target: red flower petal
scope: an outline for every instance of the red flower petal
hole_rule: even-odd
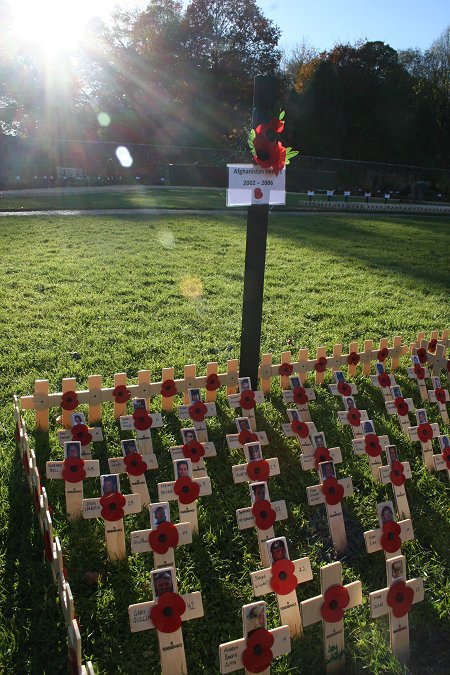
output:
[[[288,363],[282,363],[279,368],[278,371],[280,376],[287,376],[291,375],[293,371],[293,367],[292,364]]]
[[[182,621],[181,617],[186,610],[186,605],[184,599],[176,593],[170,592],[165,592],[159,598],[157,604],[154,605],[151,611],[151,620],[158,630],[165,633],[173,633],[181,627]]]
[[[382,451],[381,445],[380,444],[378,435],[374,434],[368,434],[365,438],[365,450],[368,455],[372,457],[376,457],[380,455]]]
[[[202,401],[196,402],[190,406],[188,411],[191,418],[195,421],[200,422],[204,421],[205,416],[208,410],[206,405]]]
[[[147,464],[143,460],[141,455],[137,452],[133,452],[128,455],[124,457],[124,463],[126,467],[128,474],[134,476],[139,476],[143,474],[147,471]]]
[[[327,361],[326,357],[321,356],[315,363],[314,367],[316,371],[320,373],[325,371],[327,367]]]
[[[168,398],[174,396],[177,392],[176,384],[174,380],[172,379],[168,379],[162,382],[161,393],[163,397],[167,397]]]
[[[431,426],[428,422],[424,424],[419,425],[417,430],[418,436],[421,442],[425,443],[433,438],[433,431]]]
[[[304,405],[309,401],[305,388],[300,386],[301,387],[294,387],[292,391],[293,393],[293,398],[295,403],[299,405]]]
[[[319,463],[327,461],[332,461],[332,457],[331,457],[329,449],[325,447],[320,447],[316,449],[314,454],[315,458],[315,465],[317,470],[318,468]]]
[[[338,392],[343,396],[350,396],[352,392],[351,387],[347,382],[339,382],[337,386]]]
[[[195,440],[190,443],[183,445],[183,453],[184,457],[189,458],[194,463],[198,463],[203,456],[205,455],[205,451],[203,446],[197,441]]]
[[[383,550],[389,553],[393,553],[401,549],[401,545],[401,537],[400,539],[401,528],[399,524],[393,521],[388,521],[382,524],[382,535],[380,541]]]
[[[257,434],[253,433],[248,430],[244,430],[239,433],[238,439],[240,444],[244,445],[251,442],[256,442],[259,440]]]
[[[377,360],[380,362],[384,362],[389,355],[389,351],[386,347],[378,351],[377,356]]]
[[[247,464],[247,474],[250,480],[255,481],[261,481],[265,482],[269,477],[270,473],[270,469],[269,465],[267,461],[263,459],[259,460],[252,461]]]
[[[414,597],[414,591],[406,585],[404,581],[398,581],[391,586],[387,595],[387,602],[390,607],[395,618],[400,618],[406,615],[410,610]]]
[[[189,477],[183,477],[177,479],[174,485],[174,491],[177,496],[180,503],[185,505],[193,503],[198,497],[200,489],[197,483],[196,483]]]
[[[404,484],[406,480],[404,473],[404,468],[402,463],[396,460],[392,463],[391,468],[390,479],[393,485],[400,486]]]
[[[242,654],[242,662],[245,669],[251,673],[261,673],[269,667],[273,659],[271,648],[274,642],[274,639],[271,633],[265,629],[259,627],[246,641],[246,647]]]
[[[293,420],[291,424],[291,429],[293,433],[297,435],[301,438],[307,438],[309,435],[309,430],[307,424],[298,420]]]
[[[409,411],[409,407],[407,403],[404,399],[403,397],[396,397],[394,400],[394,404],[397,410],[399,416],[405,416],[407,415]]]
[[[286,595],[292,592],[296,588],[298,581],[294,573],[295,569],[295,566],[293,562],[289,560],[278,560],[273,564],[271,569],[272,575],[270,581],[270,585],[273,591],[279,595]]]
[[[92,436],[89,432],[87,425],[83,424],[79,424],[71,427],[72,439],[74,441],[80,441],[82,446],[89,445],[92,441]]]
[[[209,391],[214,391],[218,389],[221,385],[220,381],[217,374],[213,373],[213,374],[208,375],[206,381],[206,389]]]
[[[446,393],[444,389],[445,388],[439,387],[435,389],[435,394],[437,401],[443,404],[447,403],[446,402]]]
[[[133,414],[134,425],[135,429],[140,430],[146,430],[152,427],[152,418],[146,410],[142,408],[138,408]]]
[[[390,377],[387,373],[383,373],[378,376],[378,381],[381,388],[386,388],[391,386],[391,381]]]
[[[427,352],[425,348],[419,348],[417,351],[417,355],[421,364],[425,364],[427,361]]]
[[[160,524],[154,529],[150,531],[149,538],[149,543],[153,551],[159,554],[165,554],[170,548],[174,548],[178,545],[179,537],[177,529],[171,522],[165,522]]]
[[[116,403],[124,403],[128,401],[131,397],[131,392],[127,389],[126,385],[117,385],[113,390],[112,394]]]
[[[349,412],[348,410],[347,419],[351,426],[357,427],[360,426],[361,420],[361,414],[358,409],[352,408]]]
[[[242,409],[249,410],[255,408],[255,393],[252,391],[246,391],[241,394],[240,403],[240,405]]]
[[[102,496],[100,499],[100,505],[102,506],[101,515],[105,520],[112,522],[119,520],[124,517],[124,513],[123,508],[126,503],[125,497],[119,491]]]
[[[328,588],[324,594],[324,601],[321,608],[321,614],[324,620],[328,622],[333,623],[340,621],[343,618],[345,609],[348,605],[350,601],[350,597],[348,591],[344,586],[338,584]]]
[[[425,376],[425,372],[424,368],[420,365],[419,364],[415,364],[414,367],[414,372],[418,380],[423,380]]]
[[[356,352],[352,351],[354,352],[350,352],[347,358],[347,363],[350,365],[356,365],[359,363],[360,359],[360,355]]]
[[[276,519],[276,512],[272,508],[271,503],[267,500],[260,500],[254,504],[252,508],[252,512],[255,518],[256,523],[256,527],[261,530],[266,530],[270,528],[274,523]]]
[[[321,487],[323,494],[324,492],[326,503],[329,505],[335,505],[339,503],[342,499],[344,495],[344,489],[342,485],[338,482],[336,478],[331,476],[326,479],[323,483]]]
[[[75,391],[69,391],[62,394],[61,405],[63,409],[68,411],[76,409],[79,404],[79,402]]]
[[[445,448],[443,452],[442,453],[442,457],[444,460],[448,469],[450,470],[450,448]]]
[[[432,353],[433,353],[436,351],[437,343],[437,339],[434,338],[430,340],[428,344],[428,351]]]
[[[77,458],[68,458],[64,460],[64,468],[62,474],[63,479],[67,482],[76,483],[82,481],[86,476],[86,472],[83,467],[84,467],[84,460]]]

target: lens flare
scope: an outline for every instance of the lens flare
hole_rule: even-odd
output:
[[[187,277],[181,280],[180,289],[183,296],[189,299],[193,300],[197,300],[201,298],[203,293],[203,283],[200,278],[196,277]]]
[[[126,168],[130,167],[133,163],[133,159],[128,149],[124,146],[119,146],[116,150],[116,155],[121,165]]]
[[[111,118],[109,114],[105,112],[100,112],[97,117],[98,122],[100,126],[104,127],[108,127],[109,126],[111,122]]]
[[[173,249],[176,245],[175,238],[172,232],[168,229],[159,229],[157,233],[156,237],[161,246],[166,249]]]

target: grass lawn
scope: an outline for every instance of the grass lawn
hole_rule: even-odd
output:
[[[1,528],[0,569],[4,581],[0,591],[0,673],[66,673],[66,635],[54,588],[43,558],[43,546],[13,438],[12,394],[31,394],[37,378],[48,378],[51,392],[61,391],[61,378],[76,376],[78,389],[85,388],[89,374],[103,374],[104,386],[112,385],[114,372],[125,372],[134,383],[139,369],[150,369],[153,381],[160,379],[162,367],[175,366],[175,377],[182,377],[183,365],[195,362],[201,375],[208,361],[218,361],[222,373],[228,358],[238,358],[245,244],[245,216],[217,216],[19,217],[0,219],[0,239],[3,261],[0,271],[2,333],[0,339]],[[273,351],[276,364],[282,351],[342,344],[345,351],[351,341],[402,335],[406,345],[421,331],[441,330],[449,326],[448,224],[444,218],[355,216],[347,215],[270,216],[261,352]],[[228,451],[224,434],[235,432],[234,415],[221,391],[218,397],[218,416],[208,421],[209,437],[216,444],[217,458],[206,461],[214,492],[199,503],[200,535],[176,552],[180,592],[201,590],[206,616],[183,626],[190,675],[218,673],[218,644],[242,637],[241,605],[252,601],[250,572],[260,569],[256,532],[237,530],[235,510],[250,505],[247,485],[233,485],[230,466],[242,461],[242,451]],[[150,599],[151,555],[130,555],[124,563],[107,564],[101,521],[67,522],[64,516],[64,485],[44,480],[54,512],[54,529],[61,539],[83,641],[84,659],[92,659],[98,673],[160,673],[157,640],[153,632],[130,634],[127,605]],[[358,408],[367,409],[379,435],[386,433],[412,467],[413,477],[406,485],[416,539],[403,545],[410,577],[424,577],[425,601],[411,608],[410,627],[413,673],[447,674],[449,661],[449,485],[445,473],[429,475],[423,466],[418,445],[404,438],[397,423],[386,415],[381,395],[364,376],[356,376]],[[344,407],[322,386],[309,410],[318,430],[324,430],[329,447],[341,446],[343,461],[338,476],[353,476],[354,496],[343,503],[349,546],[343,561],[345,583],[360,578],[366,601],[345,616],[347,672],[402,673],[401,668],[388,651],[388,619],[370,620],[367,594],[386,585],[384,555],[366,553],[362,532],[377,526],[376,503],[392,498],[389,488],[373,483],[366,458],[353,455],[350,429],[339,424],[336,411]],[[300,601],[319,594],[319,567],[335,559],[323,507],[308,507],[305,488],[318,482],[314,472],[302,472],[297,441],[283,437],[281,423],[288,420],[279,387],[274,381],[270,397],[257,410],[258,429],[267,431],[271,445],[265,456],[278,456],[281,473],[269,482],[271,500],[285,499],[290,519],[276,524],[275,535],[287,537],[291,559],[309,555],[315,578],[297,589]],[[273,663],[272,672],[314,674],[323,670],[322,628],[318,625],[305,629],[304,638],[293,642],[291,655]],[[160,470],[147,473],[152,502],[157,500],[157,483],[173,477],[168,447],[179,443],[182,422],[172,413],[153,437]],[[107,473],[107,458],[119,456],[121,433],[113,420],[112,406],[104,404],[104,443],[95,444],[94,455]],[[52,409],[50,434],[30,433],[44,477],[46,460],[62,458],[56,437],[56,409]],[[420,396],[404,370],[410,361],[404,358],[396,381],[419,408]],[[149,527],[145,512],[125,519],[128,551],[130,531]],[[435,406],[426,403],[430,422],[440,422],[441,434],[450,431],[441,421]],[[275,600],[267,595],[270,628],[278,625]],[[85,496],[99,496],[98,481],[85,481]],[[32,433],[34,414],[24,413]],[[130,490],[126,478],[121,479],[125,493]],[[151,409],[158,410],[161,402],[155,398]],[[76,350],[81,360],[71,359]]]

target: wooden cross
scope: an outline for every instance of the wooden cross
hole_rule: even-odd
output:
[[[288,409],[287,411],[289,422],[287,423],[282,423],[282,428],[285,435],[291,438],[297,438],[303,454],[304,453],[310,456],[313,451],[311,440],[313,434],[318,433],[314,423],[309,421],[303,421],[301,418],[301,413],[296,409]]]
[[[102,429],[101,427],[88,427],[85,421],[84,413],[71,413],[71,428],[59,430],[57,434],[59,444],[63,447],[66,442],[77,441],[81,442],[81,458],[87,460],[92,460],[91,445],[92,442],[100,442],[104,440]]]
[[[193,477],[198,478],[206,477],[207,473],[204,458],[216,457],[216,450],[213,442],[207,441],[199,442],[198,429],[196,427],[182,429],[181,432],[184,442],[182,446],[175,446],[170,448],[170,452],[172,460],[191,459],[192,465]]]
[[[149,414],[145,406],[136,406],[135,401],[145,401],[145,399],[133,399],[134,411],[133,415],[120,415],[120,427],[122,431],[131,431],[135,429],[139,450],[142,454],[149,455],[154,454],[151,433],[151,429],[156,428],[160,428],[164,425],[161,413],[155,413]],[[156,457],[151,462],[157,469],[157,462]]]
[[[434,387],[434,390],[428,390],[428,398],[431,403],[437,403],[440,414],[444,422],[449,423],[449,417],[447,409],[447,404],[450,400],[450,396],[449,391],[441,386],[441,382],[439,377],[433,375],[432,379]]]
[[[300,377],[297,375],[289,378],[291,389],[283,390],[283,401],[288,404],[294,403],[295,402],[297,406],[297,410],[300,416],[300,420],[306,422],[310,422],[311,418],[308,406],[309,402],[316,399],[314,388],[307,388],[303,387]]]
[[[251,420],[247,417],[239,417],[234,419],[238,430],[238,434],[227,434],[226,438],[229,449],[234,449],[243,448],[247,442],[257,441],[262,445],[268,445],[269,443],[266,432],[262,431],[252,431]]]
[[[401,551],[401,545],[406,541],[414,539],[414,534],[411,519],[405,519],[396,523],[392,502],[389,501],[377,504],[380,527],[364,532],[364,537],[367,551],[369,554],[383,550],[387,559],[397,556]]]
[[[279,475],[280,471],[278,458],[263,459],[261,444],[258,442],[252,442],[244,445],[244,450],[246,463],[232,466],[233,481],[237,484],[247,481],[251,482],[260,481],[266,481],[270,476]]]
[[[391,387],[395,386],[396,382],[394,376],[391,374],[386,373],[384,368],[383,363],[377,362],[376,365],[377,374],[373,375],[370,375],[370,379],[373,386],[381,389],[381,392],[385,401],[393,400],[392,399]]]
[[[398,514],[401,520],[411,518],[409,505],[404,484],[406,480],[412,478],[411,469],[408,461],[400,462],[396,445],[387,445],[385,449],[387,461],[387,465],[379,467],[380,480],[382,484],[387,484],[391,483],[393,490]]]
[[[192,543],[192,529],[189,522],[173,524],[170,519],[170,508],[168,502],[161,502],[152,504],[149,510],[150,520],[150,529],[136,531],[131,532],[131,549],[132,553],[142,553],[153,552],[154,558],[154,568],[158,568],[170,566],[175,567],[174,549],[179,546]]]
[[[410,398],[404,398],[401,389],[398,385],[391,387],[392,399],[384,401],[388,415],[397,415],[403,432],[406,436],[410,436],[408,430],[410,426],[409,413],[413,413],[415,410],[414,401]]]
[[[119,475],[113,474],[100,476],[103,497],[99,498],[83,499],[83,519],[89,519],[102,517],[104,521],[107,553],[109,560],[118,560],[126,558],[126,552],[123,516],[141,512],[141,506],[139,494],[131,494],[123,495],[120,491]]]
[[[75,673],[78,675],[94,675],[95,672],[90,661],[87,662],[86,667],[82,663],[82,646],[78,620],[74,617],[67,627],[68,643],[68,653],[69,669],[71,673]]]
[[[421,397],[422,401],[428,401],[428,392],[425,380],[425,378],[429,378],[430,374],[427,367],[422,366],[419,359],[418,355],[413,355],[411,358],[413,366],[407,368],[407,374],[410,379],[415,379],[417,383]]]
[[[318,432],[313,423],[306,423],[309,429],[309,438],[302,438],[297,434],[302,451],[300,458],[302,468],[304,471],[315,470],[319,471],[319,463],[330,460],[337,464],[342,462],[342,453],[339,447],[328,448],[326,442],[324,432]],[[291,425],[283,425],[283,428],[288,427]],[[291,430],[291,434],[287,433],[285,435],[294,435]],[[293,411],[288,410],[288,414]]]
[[[324,649],[324,655],[327,673],[332,674],[345,672],[344,615],[345,611],[362,603],[362,588],[360,580],[342,586],[342,567],[340,562],[336,562],[321,568],[320,572],[321,586],[321,595],[302,602],[300,606],[303,628],[316,623],[323,621]]]
[[[369,420],[368,414],[366,410],[358,410],[358,409],[352,396],[342,398],[344,405],[346,409],[343,411],[338,411],[338,418],[343,426],[350,425],[354,438],[359,438],[363,437],[362,423]]]
[[[414,442],[420,440],[423,461],[427,469],[431,472],[434,468],[432,438],[439,436],[439,427],[437,423],[428,424],[427,412],[423,409],[417,409],[416,414],[417,426],[413,427],[409,427],[408,431],[410,439]]]
[[[220,671],[222,675],[244,669],[246,674],[258,672],[262,675],[270,675],[270,665],[274,659],[290,652],[291,646],[289,627],[285,625],[267,631],[266,604],[263,600],[259,602],[244,605],[242,609],[244,638],[219,645]]]
[[[208,438],[207,429],[205,421],[205,417],[211,417],[217,414],[216,406],[214,402],[207,403],[205,404],[202,400],[200,389],[188,389],[189,402],[190,401],[189,405],[182,405],[178,407],[178,414],[181,419],[191,419],[196,430],[198,439],[201,442],[207,442]]]
[[[431,368],[434,375],[440,376],[442,370],[449,372],[450,368],[450,360],[447,359],[446,354],[446,344],[437,344],[435,354],[427,354],[427,361]]]
[[[357,388],[355,384],[346,382],[343,371],[338,370],[333,373],[336,383],[329,385],[329,389],[332,395],[336,396],[340,396],[343,398],[352,397],[358,393]]]
[[[65,481],[66,514],[69,520],[75,520],[83,517],[83,483],[84,479],[98,477],[100,474],[100,468],[99,461],[90,459],[86,460],[81,458],[82,447],[80,441],[68,441],[64,443],[64,461],[50,461],[46,462],[46,477],[49,479],[61,479]]]
[[[108,459],[109,468],[111,474],[120,474],[124,473],[128,474],[129,481],[133,494],[139,494],[142,507],[149,505],[151,501],[145,476],[145,472],[149,470],[156,470],[158,466],[155,453],[143,454],[139,452],[137,443],[135,439],[123,439],[121,443],[123,453],[123,457],[111,458]]]
[[[228,399],[230,407],[235,408],[241,407],[243,414],[246,414],[249,418],[252,431],[256,431],[255,406],[264,402],[264,395],[262,391],[253,391],[251,388],[251,381],[249,377],[241,377],[239,380],[239,392],[241,393],[228,395]]]
[[[433,455],[434,466],[436,471],[446,470],[449,481],[450,481],[450,439],[448,435],[439,435],[439,440],[440,448],[443,452],[440,454]]]
[[[410,650],[409,643],[409,627],[408,614],[412,605],[424,600],[424,590],[422,578],[416,578],[406,581],[406,562],[403,555],[388,559],[386,563],[388,586],[382,590],[371,592],[369,598],[372,618],[375,619],[388,614],[389,618],[390,641],[391,649],[398,660],[405,666],[409,663]]]
[[[191,459],[183,459],[173,461],[174,468],[175,480],[158,484],[158,496],[160,502],[178,500],[180,522],[190,522],[193,532],[198,533],[197,498],[211,494],[211,482],[209,476],[193,478],[193,472]]]
[[[289,626],[291,637],[302,635],[302,627],[299,606],[296,591],[297,585],[309,581],[313,578],[310,561],[308,557],[290,561],[287,544],[285,537],[281,537],[265,541],[271,566],[260,571],[251,573],[253,592],[256,597],[270,593],[275,593],[279,611],[281,624]]]
[[[253,506],[236,510],[237,525],[240,530],[256,527],[258,539],[261,560],[264,567],[270,566],[269,559],[265,542],[275,537],[273,526],[274,522],[286,519],[287,515],[286,502],[282,500],[271,502],[266,481],[254,482],[249,485],[250,495]]]
[[[319,475],[321,480],[321,484],[307,487],[307,498],[310,506],[325,504],[330,533],[334,548],[338,552],[343,552],[347,547],[347,540],[341,502],[342,498],[353,495],[353,487],[351,477],[341,479],[337,480],[334,465],[332,461],[328,461],[319,463]]]
[[[187,668],[183,637],[181,626],[184,621],[200,618],[204,615],[201,593],[197,591],[181,595],[177,591],[177,582],[175,570],[172,566],[151,571],[154,600],[130,605],[128,610],[131,633],[139,632],[151,629],[156,629],[158,637],[162,675],[183,675],[187,674]]]
[[[380,481],[379,469],[382,465],[381,452],[389,443],[389,438],[385,435],[379,436],[376,434],[374,424],[372,420],[367,420],[362,423],[363,438],[356,438],[352,440],[352,445],[355,455],[367,455],[371,471],[374,480]]]

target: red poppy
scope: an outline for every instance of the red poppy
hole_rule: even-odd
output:
[[[167,397],[168,398],[174,396],[177,392],[177,390],[175,382],[173,379],[168,379],[162,382],[161,393],[163,397]]]
[[[357,352],[353,351],[354,352],[350,352],[347,358],[347,361],[348,365],[356,365],[358,364],[360,360],[360,356]]]
[[[355,408],[351,408],[348,412],[347,416],[347,420],[349,424],[355,427],[356,427],[360,426],[361,420],[361,414],[359,410]]]
[[[327,361],[326,357],[322,356],[315,363],[314,368],[317,372],[321,373],[325,371],[327,366]]]
[[[134,476],[139,476],[143,474],[147,471],[147,464],[143,460],[141,454],[137,452],[133,452],[128,455],[124,457],[124,462],[128,474]]]
[[[72,439],[74,441],[80,441],[81,445],[84,446],[89,445],[92,441],[92,435],[89,433],[88,426],[84,424],[78,424],[71,427]]]
[[[445,388],[439,387],[435,389],[435,392],[436,400],[441,403],[444,404],[446,403],[446,393],[444,389]]]
[[[188,411],[191,418],[195,421],[200,422],[204,421],[205,416],[208,410],[206,405],[202,401],[196,402],[190,406]]]
[[[246,647],[242,654],[242,662],[245,669],[251,673],[260,673],[269,668],[273,659],[273,655],[271,648],[274,642],[274,638],[270,631],[263,628],[259,628],[248,637],[246,641]]]
[[[436,351],[437,343],[437,339],[433,338],[435,339],[431,339],[428,344],[428,351],[432,353],[433,353]]]
[[[389,351],[386,347],[378,351],[377,356],[377,360],[380,362],[384,362],[389,355]]]
[[[138,408],[133,414],[134,425],[135,429],[140,430],[146,430],[151,427],[153,422],[151,417],[146,409],[142,408]]]
[[[239,402],[242,409],[249,410],[255,408],[255,394],[253,391],[247,390],[248,391],[244,391],[241,395],[240,402]]]
[[[404,484],[406,480],[404,473],[404,466],[400,461],[396,460],[392,463],[391,468],[390,479],[393,485],[400,486]]]
[[[253,142],[255,153],[253,156],[253,160],[260,166],[264,168],[272,168],[274,164],[277,165],[279,157],[279,151],[278,144],[268,140],[263,134],[256,131],[261,128],[260,124],[255,131],[257,132],[256,135]]]
[[[345,609],[348,605],[350,601],[350,597],[346,588],[340,584],[336,584],[327,589],[324,594],[324,601],[321,608],[321,615],[324,620],[330,623],[335,623],[339,621],[343,618]]]
[[[194,463],[198,463],[205,454],[204,448],[201,443],[196,440],[191,442],[183,445],[183,453],[184,457],[189,458]]]
[[[131,397],[131,392],[127,389],[126,385],[117,385],[113,390],[112,394],[116,403],[126,403]]]
[[[269,464],[265,459],[258,460],[252,461],[247,464],[247,474],[250,480],[255,481],[265,481],[269,478],[270,472]]]
[[[338,392],[343,396],[350,396],[352,392],[351,387],[347,382],[339,382],[337,386]]]
[[[124,515],[123,507],[126,505],[126,499],[119,491],[102,496],[100,499],[100,505],[102,506],[101,515],[105,520],[113,522],[121,519]]]
[[[382,524],[382,535],[380,541],[383,550],[389,553],[393,553],[399,550],[402,542],[400,537],[401,529],[400,525],[394,521],[388,521]]]
[[[403,397],[396,397],[394,400],[394,404],[397,410],[398,415],[401,416],[405,416],[407,415],[409,411],[409,407],[407,403]]]
[[[301,438],[307,438],[309,435],[309,430],[307,424],[298,420],[293,420],[291,424],[291,429],[293,433],[297,435]]]
[[[292,391],[293,395],[294,402],[299,405],[303,405],[307,403],[309,399],[308,400],[308,396],[304,387],[298,386],[300,387],[294,387]]]
[[[179,537],[177,528],[171,522],[163,522],[150,532],[148,539],[151,547],[153,551],[159,554],[165,554],[170,548],[174,548],[178,545]]]
[[[272,574],[270,585],[273,591],[279,595],[286,595],[292,592],[296,588],[298,581],[294,573],[295,569],[295,566],[293,562],[289,560],[279,560],[273,563],[271,570]]]
[[[79,458],[66,458],[64,461],[64,468],[62,474],[63,479],[67,482],[74,483],[78,482],[83,481],[86,476],[86,472],[84,469],[84,460]]]
[[[417,350],[417,355],[419,359],[420,363],[425,364],[427,361],[427,353],[426,349],[422,347]]]
[[[284,125],[284,121],[277,118],[271,118],[268,123],[264,124],[260,124],[256,127],[255,131],[257,135],[259,134],[263,138],[270,143],[275,143],[277,140],[277,135],[283,131]]]
[[[256,527],[261,530],[266,530],[270,528],[274,523],[276,519],[276,512],[272,508],[271,503],[267,500],[259,500],[254,504],[252,508],[252,512],[255,518],[256,523]]]
[[[315,458],[315,465],[317,469],[319,464],[319,463],[327,461],[332,461],[332,457],[331,457],[329,449],[325,447],[320,447],[316,449],[314,454]]]
[[[79,402],[75,391],[69,391],[62,394],[61,405],[63,409],[68,411],[76,409],[79,404]]]
[[[433,438],[433,433],[431,425],[428,423],[423,423],[425,424],[420,424],[417,429],[418,436],[421,442],[425,443]]]
[[[209,391],[214,391],[218,389],[221,385],[220,380],[217,374],[213,373],[213,374],[208,375],[206,381],[206,389]]]
[[[181,627],[182,623],[181,617],[186,610],[186,604],[183,598],[176,593],[168,591],[162,594],[159,598],[157,603],[152,607],[151,614],[151,620],[159,632],[168,633],[173,633]]]
[[[180,503],[185,505],[193,503],[198,497],[200,489],[198,484],[189,477],[183,477],[177,479],[174,485],[174,491],[177,496]]]
[[[386,388],[391,386],[391,381],[390,377],[387,373],[383,373],[378,376],[378,382],[381,388]]]
[[[339,503],[342,499],[344,495],[344,489],[342,485],[338,483],[337,479],[335,477],[331,476],[326,478],[321,487],[323,494],[324,492],[326,503],[329,505],[335,505]]]
[[[444,460],[448,469],[450,470],[450,448],[444,448],[443,452],[442,453],[442,457]]]
[[[406,615],[410,610],[414,597],[414,591],[406,585],[404,581],[396,581],[389,589],[387,596],[387,602],[390,607],[395,618],[400,618]]]
[[[256,442],[259,440],[257,434],[250,432],[252,431],[246,430],[242,430],[239,434],[238,438],[240,445],[244,445],[251,442]]]
[[[379,440],[379,436],[375,434],[367,434],[365,437],[365,452],[371,457],[377,457],[381,454],[382,450]]]
[[[293,367],[292,364],[288,363],[282,363],[279,368],[278,371],[280,376],[287,376],[291,375],[293,371]]]
[[[417,379],[419,380],[423,380],[425,376],[425,372],[424,368],[420,365],[419,364],[415,364],[414,367],[414,375],[415,373]]]

